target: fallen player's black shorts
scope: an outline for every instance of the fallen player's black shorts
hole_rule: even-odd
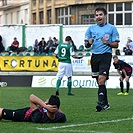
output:
[[[20,122],[24,121],[25,114],[27,111],[28,110],[31,108],[27,107],[26,108],[14,110],[7,109],[3,109],[2,114],[2,118],[8,120],[16,121]]]

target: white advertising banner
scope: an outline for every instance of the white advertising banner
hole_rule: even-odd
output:
[[[72,63],[74,73],[75,72],[91,72],[90,59],[92,57],[88,56],[90,57],[84,57],[81,59],[76,59],[72,58]]]
[[[73,71],[76,72],[91,72],[91,68],[90,63],[91,56],[87,57],[83,57],[82,59],[76,59],[72,58]],[[127,63],[131,65],[133,69],[133,56],[118,56],[119,59],[122,60]],[[116,72],[118,71],[114,68],[113,63],[113,58],[112,61],[110,69],[110,72]]]
[[[95,79],[94,79],[90,76],[73,76],[72,79],[72,88],[98,88],[97,84]],[[57,77],[55,76],[33,76],[32,83],[32,87],[41,87],[45,88],[48,87],[53,88],[51,87],[55,88],[56,86]],[[110,76],[109,80],[106,82],[107,88],[119,88],[119,76]],[[65,76],[62,80],[60,88],[61,87],[67,88],[67,79]],[[133,83],[133,78],[131,76],[130,80],[130,83]],[[133,88],[133,84],[130,84],[130,88]],[[124,80],[124,87],[126,87],[126,83]]]
[[[91,76],[73,76],[72,79],[72,87],[75,88],[81,88],[79,87],[83,88],[81,87],[86,88],[95,88],[97,87],[97,83],[96,83],[95,79],[91,78]],[[57,77],[55,76],[33,76],[32,85],[32,87],[56,87],[56,85]],[[62,79],[61,86],[62,87],[67,87],[67,77],[65,77]]]

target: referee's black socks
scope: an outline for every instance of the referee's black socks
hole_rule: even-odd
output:
[[[108,104],[107,96],[107,92],[106,87],[105,85],[99,85],[98,94],[98,102],[102,104]]]

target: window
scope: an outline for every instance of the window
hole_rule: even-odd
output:
[[[122,9],[123,11],[122,6],[123,8],[122,3],[116,3],[116,11],[122,11]]]
[[[33,24],[36,24],[36,13],[33,13]]]
[[[68,25],[68,17],[65,17],[65,24]]]
[[[36,0],[34,0],[32,2],[34,8],[36,5]]]
[[[114,3],[108,4],[108,22],[112,24],[119,25],[133,25],[133,10],[132,12],[133,7],[133,3],[132,2],[129,2],[125,3]]]
[[[95,16],[92,14],[88,15],[82,15],[81,18],[81,22],[82,20],[81,24],[94,24],[95,22]]]
[[[64,24],[64,18],[61,18],[60,21],[60,23]]]
[[[2,0],[2,6],[6,6],[7,4],[7,0]]]
[[[114,25],[114,14],[109,14],[109,23]]]
[[[112,3],[113,4],[109,4],[109,11],[114,11],[114,4]]]
[[[122,18],[122,14],[116,14],[116,25],[122,25],[123,19]]]
[[[70,25],[71,23],[71,8],[69,7],[64,7],[66,8],[62,8],[56,9],[56,17],[57,15],[56,23],[59,24]]]
[[[20,13],[21,12],[17,11],[17,24],[21,23],[20,22]]]
[[[48,21],[48,24],[51,24],[51,10],[48,10],[47,13],[48,18],[47,16]]]
[[[125,3],[125,11],[131,11],[132,10],[132,6],[131,3]]]
[[[39,11],[39,16],[40,24],[43,24],[43,11],[41,11],[40,13]]]
[[[28,24],[28,9],[25,9],[25,24]]]
[[[132,25],[131,21],[132,23],[132,17],[131,13],[125,13],[125,25]]]
[[[45,1],[41,0],[39,2],[40,4],[44,4],[42,3]]]
[[[61,8],[60,11],[60,15],[62,15],[63,17],[64,13],[64,8]]]
[[[66,6],[65,10],[65,14],[68,15],[68,8]]]

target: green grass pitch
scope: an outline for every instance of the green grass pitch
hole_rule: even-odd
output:
[[[67,117],[67,122],[65,123],[57,124],[40,124],[21,122],[14,122],[5,120],[1,120],[0,123],[0,132],[3,133],[133,133],[133,91],[131,88],[130,93],[128,96],[119,96],[115,95],[121,90],[117,89],[108,89],[108,98],[110,105],[110,110],[99,112],[95,112],[95,107],[97,103],[97,89],[88,89],[82,88],[72,89],[72,92],[76,95],[74,96],[67,96],[67,89],[61,87],[60,92],[61,106],[61,110],[65,113]],[[45,100],[46,99],[52,94],[55,94],[55,89],[53,88],[46,88],[48,89],[41,88],[19,87],[7,87],[3,88],[0,88],[0,107],[12,109],[22,108],[28,106],[29,106],[29,95],[33,93],[34,94]]]

